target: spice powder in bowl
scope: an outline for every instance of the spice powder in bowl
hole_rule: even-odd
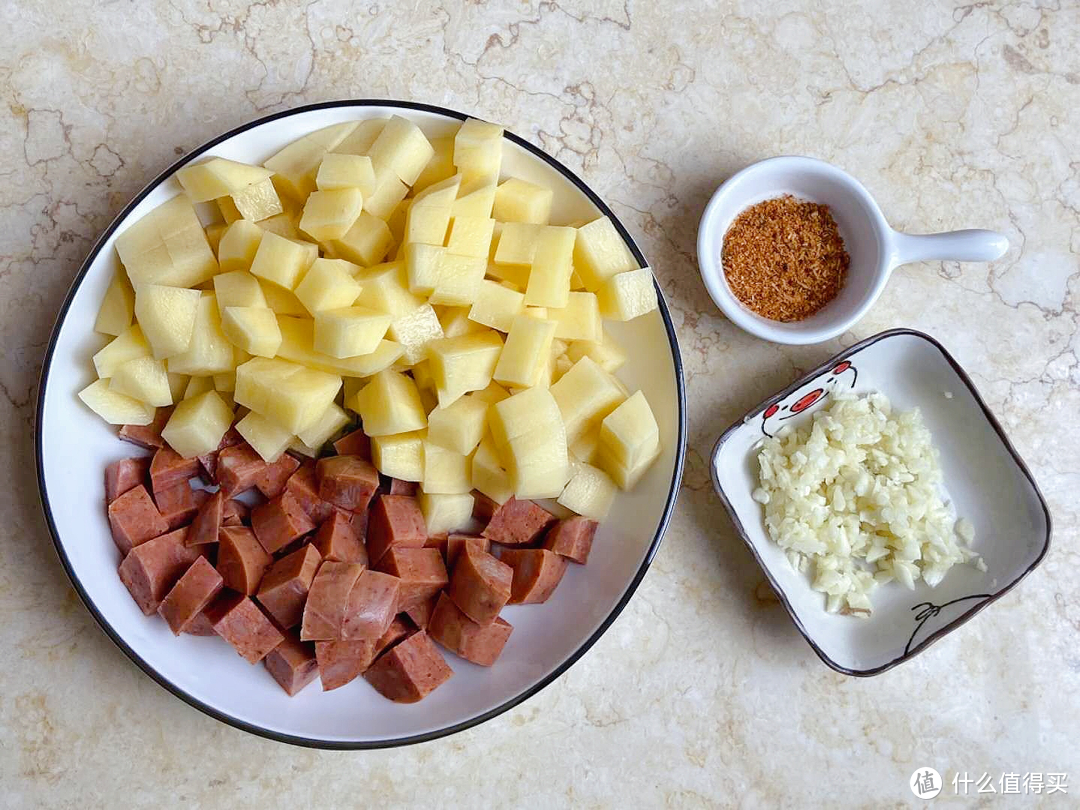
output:
[[[850,259],[828,206],[785,195],[750,206],[738,215],[724,236],[722,254],[722,264],[726,280],[734,296],[745,306],[762,317],[781,322],[799,321],[813,315],[837,296],[844,283]]]

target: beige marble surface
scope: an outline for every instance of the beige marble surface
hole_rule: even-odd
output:
[[[356,806],[371,791],[388,805],[464,806],[480,792],[500,806],[897,806],[913,800],[905,784],[915,767],[931,764],[944,774],[1071,771],[1070,796],[1040,797],[1050,807],[1080,797],[1080,600],[1077,489],[1080,484],[1078,321],[1080,230],[1080,8],[1076,3],[804,2],[699,4],[622,2],[464,3],[115,2],[87,3],[20,0],[0,5],[0,341],[0,427],[5,445],[0,503],[0,807],[305,806]],[[671,530],[642,588],[612,630],[565,677],[519,708],[479,728],[439,742],[384,753],[332,753],[300,750],[247,736],[189,709],[139,672],[101,633],[64,578],[40,516],[31,464],[37,374],[56,308],[94,238],[132,195],[183,151],[253,117],[303,103],[343,97],[395,97],[442,104],[504,123],[579,171],[625,220],[657,270],[679,328],[691,411],[685,483]],[[822,667],[775,602],[759,598],[762,577],[710,489],[705,460],[716,435],[748,407],[845,344],[893,325],[937,334],[969,370],[1032,468],[1051,505],[1057,543],[1046,563],[1016,591],[920,658],[874,680],[850,680]],[[1014,245],[999,263],[905,266],[858,330],[829,345],[782,349],[735,331],[711,306],[696,271],[695,230],[702,207],[719,181],[754,159],[785,152],[820,156],[854,172],[874,193],[894,225],[919,232],[977,225],[1006,231]]]

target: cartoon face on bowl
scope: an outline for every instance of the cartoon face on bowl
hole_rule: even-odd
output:
[[[761,414],[761,430],[766,436],[773,437],[782,427],[785,421],[815,410],[829,400],[830,396],[836,392],[854,389],[858,375],[856,367],[849,360],[843,360],[835,365],[828,371],[811,380],[781,400],[771,403]]]

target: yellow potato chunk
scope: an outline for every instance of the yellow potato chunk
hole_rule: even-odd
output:
[[[259,455],[265,462],[272,463],[276,461],[293,441],[295,436],[272,421],[253,411],[251,411],[236,423],[236,429]]]
[[[504,469],[492,438],[488,433],[481,441],[472,457],[471,472],[473,487],[499,504],[505,503],[514,493],[514,487],[508,472]]]
[[[420,205],[414,203],[409,207],[406,218],[403,240],[407,243],[422,243],[426,245],[442,246],[445,242],[450,220],[450,206]]]
[[[421,484],[425,493],[436,494],[461,494],[470,492],[472,488],[470,460],[467,456],[433,443],[429,440],[424,442],[424,474]]]
[[[487,387],[472,394],[475,398],[481,399],[490,405],[503,400],[509,397],[510,393],[504,388],[497,383],[491,382]]]
[[[557,325],[554,321],[539,319],[523,313],[515,318],[510,329],[502,352],[493,374],[493,379],[503,385],[522,387],[527,387],[537,384],[551,356],[551,345]]]
[[[486,278],[481,284],[468,315],[469,319],[505,333],[509,332],[514,319],[525,311],[524,294],[516,291]]]
[[[183,395],[183,399],[192,399],[197,397],[206,392],[215,390],[214,382],[212,377],[207,377],[191,376],[189,380]]]
[[[167,372],[167,377],[170,390],[170,396],[171,402],[177,402],[184,397],[184,393],[189,381],[189,377],[185,375]]]
[[[149,283],[180,287],[193,287],[211,278],[217,271],[217,262],[208,242],[203,227],[189,199],[184,194],[180,194],[149,212],[117,236],[114,246],[133,286]]]
[[[405,262],[390,262],[362,270],[356,277],[362,287],[361,293],[354,304],[383,312],[395,318],[412,312],[425,302],[409,291]]]
[[[371,441],[373,465],[383,474],[404,481],[420,482],[423,477],[423,449],[425,430],[382,436],[372,436]]]
[[[261,227],[252,222],[241,219],[230,224],[223,233],[218,248],[218,257],[221,274],[237,271],[249,271],[265,232]]]
[[[372,145],[388,121],[388,118],[374,118],[358,122],[356,128],[331,151],[337,153],[359,155],[367,155]]]
[[[257,224],[263,231],[275,233],[280,236],[295,241],[301,241],[302,237],[297,227],[298,217],[290,213],[283,213],[258,222]]]
[[[134,290],[125,274],[118,272],[114,276],[107,289],[94,324],[94,331],[105,334],[116,336],[121,334],[131,326],[134,315]]]
[[[552,189],[534,184],[517,178],[507,178],[496,190],[492,215],[495,219],[506,222],[520,222],[547,225],[550,218],[553,196]]]
[[[469,309],[465,307],[444,306],[436,310],[445,337],[454,337],[475,332],[485,331],[483,326],[469,319]]]
[[[573,270],[572,258],[576,234],[576,230],[568,227],[542,226],[537,242],[525,295],[526,305],[560,308],[567,306],[570,289],[570,276]]]
[[[274,311],[264,307],[227,306],[222,317],[222,329],[227,339],[235,346],[253,355],[270,358],[276,355],[282,341],[282,336]]]
[[[442,254],[439,259],[439,276],[429,300],[431,304],[456,306],[470,306],[474,300],[485,275],[487,264],[485,259],[458,255],[448,252]]]
[[[346,307],[318,311],[314,318],[313,347],[315,351],[339,359],[355,357],[374,353],[383,341],[391,322],[391,316],[363,307]]]
[[[179,354],[187,349],[191,341],[201,295],[199,291],[155,284],[142,284],[136,288],[134,310],[135,316],[156,358],[161,359]]]
[[[608,217],[603,216],[578,229],[577,237],[574,248],[574,263],[576,271],[587,290],[596,292],[608,279],[617,274],[636,269],[638,265],[622,237]]]
[[[218,157],[214,157],[202,163],[184,166],[176,172],[177,179],[192,202],[204,202],[231,195],[261,181],[268,180],[273,172],[263,167],[249,165]]]
[[[659,454],[660,448],[658,425],[644,394],[639,390],[602,420],[596,455],[597,465],[607,472],[619,487],[625,490],[632,488]]]
[[[370,436],[381,436],[414,431],[427,427],[427,418],[415,383],[409,376],[387,369],[375,375],[348,405],[361,416],[365,433]]]
[[[362,211],[347,232],[339,239],[330,240],[329,245],[339,257],[363,266],[369,267],[381,262],[394,243],[394,240],[387,223],[366,211]]]
[[[216,374],[212,376],[214,390],[224,394],[230,394],[235,391],[235,371]]]
[[[395,115],[390,118],[372,144],[368,152],[374,164],[390,168],[404,184],[412,185],[434,154],[434,150],[427,138],[416,124],[401,116]]]
[[[451,206],[451,217],[462,217],[491,218],[497,189],[494,178],[484,177],[467,183],[463,182],[458,197]]]
[[[503,224],[493,259],[495,266],[512,268],[517,278],[523,275],[526,279],[534,260],[539,242],[545,226],[528,223],[515,223],[509,222]],[[507,279],[513,281],[514,277]]]
[[[355,280],[354,275],[360,269],[354,264],[345,260],[320,258],[315,260],[293,292],[312,315],[326,309],[338,309],[351,306],[361,292],[361,285]]]
[[[277,358],[271,359],[256,357],[237,367],[235,397],[236,402],[274,421],[293,435],[305,430],[321,416],[333,401],[342,384],[340,376],[309,368]]]
[[[222,329],[221,318],[214,293],[204,292],[197,302],[196,315],[188,345],[183,351],[170,355],[168,361],[168,369],[176,373],[205,376],[232,370],[235,366],[233,349]]]
[[[108,380],[99,379],[80,391],[78,396],[88,407],[109,424],[148,425],[153,421],[156,409],[127,395],[111,390]]]
[[[292,292],[267,281],[260,280],[259,284],[265,298],[267,306],[278,315],[307,317],[309,313],[303,304]]]
[[[315,188],[315,178],[318,168],[326,153],[335,149],[357,128],[358,122],[339,123],[308,134],[289,144],[265,162],[263,165],[275,172],[273,179],[275,186],[283,193],[291,197],[298,202],[302,202]]]
[[[376,166],[375,171],[375,191],[364,197],[363,209],[370,214],[385,221],[408,192],[408,188],[396,175],[393,171],[386,167]]]
[[[219,310],[223,314],[225,307],[244,307],[267,308],[267,301],[258,280],[249,273],[242,271],[234,271],[220,274],[214,277],[213,281],[216,300]]]
[[[446,408],[436,408],[428,414],[428,442],[451,450],[460,455],[469,455],[476,448],[487,430],[487,415],[489,403],[473,395],[467,395],[460,398]]]
[[[393,319],[389,327],[389,338],[401,345],[403,350],[402,359],[407,365],[413,365],[425,359],[427,346],[431,341],[442,339],[444,335],[442,327],[437,315],[430,304],[424,304],[411,312]]]
[[[602,368],[609,373],[615,373],[626,361],[627,357],[625,352],[622,348],[606,330],[602,330],[602,338],[600,342],[576,341],[571,342],[567,350],[567,355],[573,362],[577,362],[581,357],[588,356]]]
[[[432,377],[435,383],[440,407],[447,407],[464,394],[485,389],[491,382],[493,373],[503,346],[502,340],[496,332],[486,331],[433,341],[428,344],[428,360]]]
[[[602,317],[612,320],[628,321],[657,309],[658,301],[653,277],[650,268],[640,268],[615,275],[608,279],[596,292]]]
[[[565,308],[548,308],[548,318],[557,323],[555,335],[559,340],[599,342],[602,340],[602,323],[597,296],[593,293],[570,291]]]
[[[440,494],[421,492],[418,499],[425,521],[427,531],[429,535],[445,533],[464,529],[471,521],[474,502],[474,497],[470,493],[458,494]]]
[[[491,218],[464,215],[454,217],[450,226],[450,232],[446,242],[448,251],[455,254],[487,259],[490,250],[495,221]]]
[[[453,164],[453,155],[454,139],[453,136],[429,139],[434,153],[412,185],[414,191],[418,192],[432,185],[447,179],[454,175],[456,170]]]
[[[139,357],[121,364],[115,371],[109,382],[109,390],[128,396],[150,406],[166,406],[172,404],[172,395],[164,362],[150,357]]]
[[[418,192],[413,199],[413,206],[427,206],[443,208],[450,208],[458,197],[458,193],[461,187],[461,175],[454,175],[431,185]]]
[[[404,261],[408,283],[409,291],[416,295],[429,295],[433,292],[441,277],[441,260],[446,251],[441,245],[441,240],[439,246],[421,243],[409,243],[405,245]]]
[[[361,213],[363,201],[363,196],[358,188],[344,188],[330,191],[315,191],[307,198],[299,224],[300,229],[318,241],[328,241],[340,239],[349,231]]]
[[[207,454],[218,449],[222,438],[232,424],[234,413],[217,392],[210,390],[198,396],[181,401],[174,409],[161,433],[162,437],[174,451],[186,458]]]
[[[350,419],[346,411],[336,404],[331,404],[323,414],[309,427],[300,433],[297,438],[306,446],[317,450],[349,423]]]
[[[278,317],[278,324],[282,334],[282,343],[276,356],[318,370],[350,377],[364,377],[373,375],[393,365],[401,356],[403,347],[392,341],[382,340],[373,352],[353,357],[339,358],[314,350],[314,321],[308,318]]]
[[[112,377],[118,367],[129,360],[141,357],[148,357],[152,355],[152,350],[138,324],[133,324],[93,355],[92,360],[98,377],[104,379]]]
[[[266,231],[262,238],[252,262],[250,272],[256,276],[291,291],[318,256],[318,246],[311,243],[293,241]]]
[[[599,521],[603,520],[607,517],[618,490],[611,478],[602,470],[586,463],[576,463],[569,481],[556,502],[580,515]]]
[[[453,163],[467,180],[486,179],[493,182],[497,179],[501,168],[502,152],[503,128],[497,125],[474,119],[468,119],[461,126],[455,136]]]
[[[264,220],[283,213],[284,209],[276,189],[271,179],[267,179],[251,185],[231,195],[234,206],[243,219],[254,222]]]
[[[560,355],[556,354],[552,365],[551,374],[551,383],[552,385],[564,376],[573,366],[573,362],[564,354]]]
[[[231,196],[220,197],[215,201],[218,207],[224,221],[228,225],[243,218],[240,212]]]
[[[375,171],[370,157],[363,155],[328,153],[322,160],[316,176],[316,187],[322,191],[357,188],[364,197],[374,193],[376,185]]]
[[[569,451],[572,457],[578,461],[591,464],[595,463],[596,456],[599,442],[599,430],[594,431],[588,431],[584,433],[569,445]]]
[[[588,357],[584,357],[551,386],[551,393],[557,402],[566,430],[568,441],[572,443],[585,432],[599,429],[600,422],[627,398],[616,380]]]
[[[208,243],[213,253],[217,256],[219,246],[221,237],[227,227],[227,223],[221,222],[216,222],[206,227],[205,232]],[[203,282],[205,285],[207,282]]]
[[[496,448],[505,464],[514,486],[515,497],[523,498],[559,497],[570,476],[570,472],[565,428],[557,405],[551,393],[543,388],[530,388],[493,405],[489,413],[489,422]]]

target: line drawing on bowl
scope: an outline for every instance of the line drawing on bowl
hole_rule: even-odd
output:
[[[904,649],[904,655],[908,655],[916,637],[926,622],[940,614],[946,608],[958,603],[974,599],[989,599],[994,595],[984,593],[971,595],[954,599],[939,606],[929,602],[922,602],[912,606],[911,611],[919,611],[915,617],[917,623]]]

